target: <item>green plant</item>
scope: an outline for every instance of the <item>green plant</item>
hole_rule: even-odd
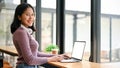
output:
[[[59,51],[59,47],[57,45],[51,44],[49,45],[45,48],[46,53],[47,52],[51,52],[53,48],[54,49],[58,49]]]

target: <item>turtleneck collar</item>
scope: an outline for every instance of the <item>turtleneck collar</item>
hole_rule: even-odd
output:
[[[25,29],[29,34],[32,34],[33,33],[32,29],[28,28],[21,24],[21,27]]]

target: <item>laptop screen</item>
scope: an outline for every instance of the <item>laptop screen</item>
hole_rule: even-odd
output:
[[[72,55],[73,59],[74,58],[83,60],[82,59],[83,56],[86,43],[85,41],[75,41],[73,46]]]

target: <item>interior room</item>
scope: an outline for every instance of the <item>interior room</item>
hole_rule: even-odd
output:
[[[120,5],[120,1],[118,0],[0,0],[0,63],[3,68],[16,68],[16,64],[18,56],[18,54],[15,47],[13,43],[13,36],[10,31],[10,26],[13,20],[15,9],[19,4],[23,3],[27,3],[31,4],[34,8],[35,12],[35,22],[34,26],[35,26],[37,30],[33,35],[37,41],[39,45],[39,46],[38,50],[42,52],[48,53],[52,53],[49,50],[49,52],[45,49],[50,45],[57,46],[59,49],[57,54],[62,54],[66,53],[70,55],[72,54],[72,50],[74,45],[74,42],[79,41],[84,41],[86,42],[84,51],[82,61],[74,63],[70,63],[52,62],[48,62],[49,65],[54,66],[51,68],[94,68],[92,67],[99,68],[105,68],[107,67],[112,68],[116,68],[120,67],[120,42],[119,44],[120,38],[120,30],[119,32],[120,26],[119,28],[120,22],[120,11],[119,7]],[[37,68],[45,68],[41,66],[40,66]]]

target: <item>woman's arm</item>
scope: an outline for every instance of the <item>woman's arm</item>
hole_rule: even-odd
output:
[[[40,57],[50,57],[55,56],[53,54],[49,54],[41,52],[37,52],[37,56]]]

